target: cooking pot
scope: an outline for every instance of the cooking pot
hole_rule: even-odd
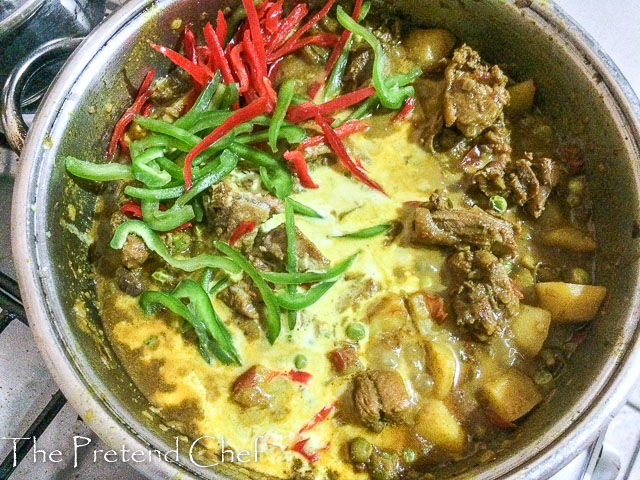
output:
[[[489,460],[474,457],[443,469],[437,477],[482,480],[501,478],[521,480],[547,478],[583,450],[602,430],[624,400],[640,371],[640,344],[637,330],[639,303],[640,176],[638,170],[640,104],[614,64],[585,33],[551,2],[480,0],[379,1],[376,8],[387,9],[421,25],[445,27],[478,50],[489,62],[499,62],[517,80],[533,78],[538,88],[537,104],[555,123],[562,135],[579,141],[587,156],[586,171],[593,196],[597,243],[597,283],[610,291],[599,316],[590,324],[588,336],[569,361],[555,391],[521,423],[509,442]],[[99,187],[72,179],[65,172],[63,159],[66,154],[101,162],[114,123],[128,105],[148,68],[154,64],[162,76],[170,64],[148,48],[148,41],[176,46],[180,32],[171,28],[175,18],[201,26],[204,12],[214,13],[221,4],[215,0],[135,0],[128,3],[89,36],[73,54],[48,91],[24,144],[13,202],[12,241],[14,258],[27,315],[36,341],[52,373],[68,400],[92,429],[114,448],[175,450],[177,431],[165,424],[127,376],[104,335],[95,298],[95,283],[92,275],[90,230]],[[178,458],[160,459],[152,455],[150,462],[135,464],[152,478],[261,478],[247,470],[227,463],[211,469],[200,469],[188,458],[188,440],[181,438]],[[5,126],[18,136],[19,110],[6,88]]]

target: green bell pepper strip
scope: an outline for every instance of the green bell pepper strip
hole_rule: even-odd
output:
[[[215,297],[216,295],[229,286],[229,276],[225,275],[212,286],[210,287],[208,292],[210,295]]]
[[[235,102],[239,99],[238,87],[236,83],[230,83],[226,85],[226,90],[223,97],[219,108],[222,110],[226,110],[230,109]]]
[[[297,262],[297,251],[296,232],[294,211],[294,207],[289,198],[285,198],[284,203],[285,227],[286,243],[287,247],[286,258],[286,270],[290,273],[297,273],[298,269]],[[297,316],[296,309],[289,308],[287,312],[288,325],[290,330],[294,330],[297,322]],[[291,297],[296,297],[297,285],[290,284],[286,286],[286,293]],[[281,307],[283,303],[279,301]]]
[[[233,112],[227,111],[210,111],[202,114],[198,119],[196,123],[189,128],[189,132],[194,133],[194,134],[203,131],[209,131],[219,126],[227,119],[233,114]]]
[[[300,284],[322,282],[331,281],[342,275],[351,267],[358,257],[359,253],[355,253],[342,262],[324,272],[308,272],[296,273],[272,272],[261,272],[262,277],[269,282],[277,284]]]
[[[135,179],[152,188],[164,186],[171,181],[172,177],[168,172],[161,170],[156,160],[164,156],[164,149],[159,147],[153,147],[146,150],[138,156],[132,158],[132,169]]]
[[[309,101],[309,99],[302,95],[298,94],[294,94],[291,102],[294,105],[300,105]]]
[[[217,88],[216,92],[211,101],[209,111],[215,111],[219,110],[219,108],[225,96],[227,90],[227,86],[224,84],[220,84]]]
[[[317,302],[337,281],[330,281],[316,284],[305,293],[300,293],[292,292],[288,289],[277,294],[276,297],[279,304],[282,308],[288,309],[289,312],[293,312],[307,308]],[[288,287],[292,287],[294,285],[288,285]]]
[[[222,253],[228,257],[248,275],[254,283],[261,295],[266,307],[266,321],[267,339],[272,345],[279,336],[281,329],[280,307],[274,294],[261,275],[245,257],[225,243],[220,241],[215,241],[214,246]]]
[[[196,196],[191,203],[191,205],[193,209],[195,217],[194,218],[197,223],[202,222],[204,218],[204,208],[202,200],[202,196]]]
[[[278,198],[283,199],[289,196],[293,190],[293,183],[291,175],[288,171],[281,167],[270,169],[265,168],[267,167],[260,167],[259,172],[262,182],[266,189],[272,194]]]
[[[184,186],[179,186],[157,189],[152,189],[130,186],[125,186],[124,193],[129,196],[135,198],[153,201],[154,200],[158,201],[172,199],[180,197],[184,192]]]
[[[197,122],[199,116],[207,110],[216,91],[221,80],[221,74],[219,70],[217,70],[213,79],[208,82],[208,83],[199,95],[191,108],[187,113],[175,121],[174,126],[187,130]]]
[[[165,171],[170,175],[172,179],[177,180],[183,181],[183,172],[181,168],[174,162],[165,156],[163,156],[155,159],[156,162],[161,169]]]
[[[111,248],[121,250],[129,234],[134,234],[141,238],[149,249],[154,252],[168,264],[174,268],[184,271],[191,272],[208,267],[222,269],[232,274],[239,273],[241,269],[236,263],[222,256],[207,254],[202,254],[189,258],[179,258],[171,256],[168,252],[166,247],[158,235],[154,232],[143,222],[139,220],[130,220],[121,224],[116,230],[110,244]]]
[[[292,101],[296,84],[296,79],[288,79],[283,83],[278,92],[276,105],[274,111],[271,124],[268,131],[268,143],[273,153],[277,152],[277,141],[279,137],[279,132],[288,109]]]
[[[304,129],[295,125],[287,125],[289,126],[282,125],[278,132],[276,140],[281,138],[286,140],[290,144],[296,144],[300,143],[306,139],[307,135]],[[235,141],[243,144],[264,142],[265,141],[270,140],[271,130],[265,130],[253,133],[236,137]]]
[[[232,141],[228,148],[238,155],[248,164],[259,169],[264,168],[260,172],[263,183],[267,189],[279,198],[284,198],[291,194],[293,190],[293,179],[281,160],[261,150],[256,149],[247,145]]]
[[[169,151],[174,150],[185,151],[189,151],[190,147],[187,144],[169,136],[160,134],[151,133],[140,140],[133,141],[130,145],[130,149],[131,157],[133,158],[139,155],[147,149],[154,147],[164,147]]]
[[[372,237],[385,233],[390,230],[394,225],[387,223],[370,227],[353,232],[341,235],[336,236],[333,238],[340,238],[363,239],[372,238]]]
[[[173,296],[180,300],[187,299],[190,303],[197,318],[201,319],[209,333],[218,347],[216,355],[224,364],[229,364],[234,363],[241,365],[237,351],[233,345],[231,336],[228,330],[224,324],[219,318],[213,308],[210,297],[200,285],[191,279],[184,279],[176,288],[173,292]]]
[[[313,218],[325,218],[319,213],[310,207],[299,202],[289,197],[288,200],[292,204],[294,212],[300,215]]]
[[[181,206],[185,205],[198,195],[213,185],[218,183],[232,171],[237,166],[238,160],[238,156],[230,150],[224,150],[219,158],[219,163],[216,167],[211,169],[195,182],[189,191],[176,200],[175,205]]]
[[[80,160],[74,157],[68,156],[65,159],[65,165],[68,172],[77,177],[90,180],[97,181],[126,180],[130,180],[134,178],[131,166],[116,163],[102,164],[98,164],[86,161]]]
[[[393,76],[385,78],[388,61],[382,46],[378,39],[365,27],[360,25],[356,22],[343,10],[341,6],[337,7],[337,18],[339,23],[346,29],[353,33],[361,36],[371,47],[374,51],[373,79],[373,83],[376,90],[376,95],[382,105],[387,108],[394,109],[399,109],[407,97],[414,95],[414,90],[412,86],[405,85],[405,86],[400,85],[408,78],[417,78],[420,74],[417,68],[407,76]]]
[[[215,296],[221,291],[228,286],[229,276],[225,275],[214,284],[212,286],[213,276],[214,272],[212,268],[206,268],[203,274],[201,281],[202,288],[211,296]]]
[[[351,32],[346,43],[339,56],[332,70],[325,87],[324,96],[325,102],[337,96],[341,90],[343,78],[347,67],[349,55],[353,41],[353,35]],[[366,18],[371,6],[371,2],[364,2],[361,7],[358,21],[361,22]]]
[[[174,229],[195,218],[195,213],[193,209],[190,205],[174,205],[170,208],[164,211],[160,210],[158,201],[142,199],[141,204],[142,214],[144,221],[152,230],[166,232]]]
[[[184,319],[193,327],[199,342],[199,348],[201,355],[207,364],[211,362],[208,352],[213,343],[207,333],[206,325],[198,318],[179,300],[170,294],[157,291],[144,291],[140,297],[139,303],[146,316],[156,312],[159,305],[163,306],[177,315]]]
[[[169,123],[162,120],[136,115],[133,122],[146,129],[156,133],[164,134],[176,139],[192,148],[199,143],[203,139],[191,133],[187,130],[179,127],[174,124]]]

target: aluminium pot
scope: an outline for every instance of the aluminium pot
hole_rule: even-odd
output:
[[[564,136],[581,139],[587,155],[586,171],[593,194],[597,242],[597,283],[608,287],[609,294],[599,315],[590,325],[589,335],[570,360],[554,394],[549,397],[520,424],[509,447],[497,452],[494,459],[481,465],[473,458],[441,472],[438,478],[476,479],[541,479],[550,476],[586,448],[611,419],[635,383],[640,366],[640,345],[637,329],[640,300],[640,177],[638,169],[640,142],[640,104],[618,69],[590,38],[551,2],[524,2],[520,0],[399,0],[379,2],[376,8],[386,8],[424,26],[446,27],[480,51],[485,59],[505,65],[509,74],[520,80],[533,77],[538,87],[537,102]],[[47,93],[24,144],[13,202],[12,237],[13,253],[25,307],[36,342],[61,390],[83,419],[108,445],[118,448],[173,450],[179,433],[165,426],[125,373],[105,337],[95,303],[95,286],[88,260],[91,252],[89,232],[98,188],[74,181],[65,172],[63,159],[67,154],[89,159],[102,159],[113,124],[128,104],[150,65],[158,66],[159,75],[166,73],[170,63],[149,51],[148,41],[174,46],[180,33],[171,29],[172,19],[202,24],[201,11],[215,12],[221,3],[215,0],[132,0],[92,33],[76,50]],[[152,456],[152,462],[134,464],[152,478],[257,478],[229,464],[212,469],[200,469],[188,458],[188,442],[181,445],[178,461],[165,461]],[[13,120],[12,130],[20,126],[15,102],[8,96],[4,120]]]

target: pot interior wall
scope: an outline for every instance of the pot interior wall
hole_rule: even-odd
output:
[[[581,413],[574,408],[586,392],[594,396],[602,386],[601,372],[610,370],[622,355],[635,323],[628,320],[637,281],[638,262],[637,241],[631,237],[638,205],[636,157],[625,138],[632,135],[617,125],[624,121],[606,107],[611,103],[605,83],[595,82],[587,67],[534,23],[532,13],[499,1],[421,0],[410,2],[379,2],[380,6],[422,25],[448,28],[464,41],[479,50],[486,59],[500,63],[511,76],[519,80],[534,78],[538,87],[537,99],[541,108],[553,118],[565,136],[579,137],[587,154],[587,173],[593,190],[598,244],[597,282],[607,286],[610,292],[603,311],[593,323],[589,337],[572,358],[555,393],[522,423],[508,448],[498,452],[490,472],[486,465],[475,467],[476,458],[447,471],[442,475],[461,473],[464,478],[492,478],[503,472],[499,462],[511,458],[523,459],[544,445],[543,436],[559,432]],[[135,427],[143,438],[161,445],[173,445],[176,432],[165,428],[123,370],[105,338],[95,303],[95,287],[90,263],[91,251],[89,233],[98,190],[95,185],[71,180],[65,173],[62,159],[67,155],[90,159],[102,159],[113,125],[128,104],[149,67],[158,65],[157,76],[164,74],[170,65],[147,47],[149,40],[170,46],[178,46],[180,30],[170,29],[173,18],[180,17],[184,23],[202,24],[201,11],[215,12],[219,2],[203,0],[182,1],[172,0],[158,3],[128,22],[89,63],[63,103],[50,132],[54,147],[46,154],[58,160],[43,167],[40,176],[49,189],[39,191],[47,213],[45,248],[50,250],[52,272],[59,301],[59,309],[66,315],[53,318],[74,362],[96,394],[103,397],[116,416]]]

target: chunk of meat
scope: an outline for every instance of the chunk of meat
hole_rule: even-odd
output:
[[[140,276],[140,268],[133,271],[123,267],[118,267],[115,273],[115,281],[121,291],[131,296],[139,296],[143,290],[143,285]]]
[[[134,234],[129,234],[123,246],[121,255],[122,263],[127,269],[133,269],[142,265],[149,257],[149,252],[143,240]]]
[[[244,277],[240,281],[231,285],[220,293],[219,297],[225,304],[239,313],[251,319],[259,319],[259,314],[258,307],[260,304],[260,297],[253,284],[248,278]]]
[[[247,192],[239,189],[236,185],[229,181],[225,181],[211,187],[204,205],[207,220],[212,223],[217,237],[228,242],[235,229],[241,224],[248,221],[253,222],[258,226],[268,219],[271,215],[283,211],[283,205],[280,200],[270,195]],[[252,247],[257,233],[257,229],[245,235],[239,240],[237,245],[241,247]]]
[[[453,311],[455,312],[458,324],[467,327],[472,334],[481,340],[485,340],[490,336],[504,328],[512,317],[517,314],[519,306],[519,300],[517,292],[507,273],[503,264],[490,252],[484,250],[472,251],[460,251],[450,256],[447,261],[447,266],[451,281],[449,290]]]
[[[421,130],[421,134],[424,144],[430,151],[434,151],[433,143],[435,138],[440,132],[444,126],[443,109],[445,86],[444,80],[435,80],[420,78],[415,81],[414,85],[418,102],[416,113],[419,117],[416,123]]]
[[[508,104],[510,96],[506,88],[508,78],[497,65],[489,67],[483,63],[478,52],[465,45],[454,51],[452,60],[445,70],[446,90],[444,96],[444,120],[447,127],[455,125],[463,135],[469,138],[476,137],[497,120],[502,113],[504,106]]]
[[[382,430],[385,422],[396,423],[405,421],[411,402],[401,375],[394,371],[380,370],[369,370],[358,375],[354,380],[354,388],[353,397],[358,416],[367,427],[374,431],[378,432]]]
[[[553,189],[559,183],[561,176],[561,169],[557,163],[551,159],[543,157],[534,159],[531,154],[527,154],[525,158],[512,161],[505,155],[500,156],[497,160],[490,162],[475,174],[472,180],[486,196],[500,195],[511,198],[517,205],[526,206],[528,212],[535,218],[540,217],[546,205],[547,200]]]
[[[342,374],[353,373],[361,368],[361,363],[359,359],[356,346],[352,344],[345,344],[333,350],[328,353],[328,358],[336,372]]]
[[[514,252],[516,248],[515,238],[518,232],[518,227],[510,222],[494,216],[477,207],[465,209],[454,209],[450,208],[438,199],[443,198],[435,192],[431,200],[416,209],[413,218],[413,226],[411,238],[413,242],[426,245],[435,245],[461,247],[468,245],[491,249],[501,252]]]
[[[373,51],[370,49],[366,49],[353,54],[346,69],[343,81],[346,91],[351,91],[357,89],[371,78],[373,66]]]
[[[243,407],[248,408],[252,407],[265,408],[270,406],[271,396],[263,390],[264,385],[268,382],[271,371],[259,365],[254,365],[237,378],[232,387],[232,399],[238,404]]]
[[[256,238],[254,252],[255,256],[261,257],[266,261],[273,264],[278,268],[283,268],[286,260],[287,248],[286,232],[284,224],[282,224],[265,234],[261,234]],[[329,266],[330,262],[319,250],[300,230],[296,228],[296,242],[299,271],[316,270],[322,270]]]

